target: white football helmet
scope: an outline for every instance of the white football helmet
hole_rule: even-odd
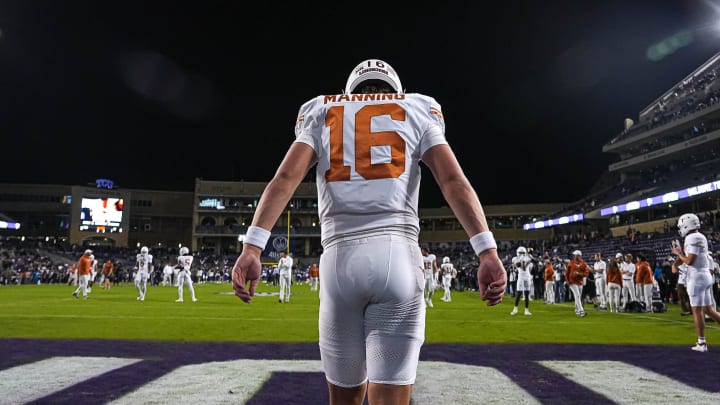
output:
[[[517,256],[525,256],[527,253],[527,251],[525,247],[521,246],[517,248],[516,252]]]
[[[149,251],[148,247],[145,246],[141,247],[141,251],[140,249],[141,254],[148,254],[149,252]]]
[[[446,256],[447,257],[443,257],[443,261],[444,265],[446,263],[450,263],[450,258]]]
[[[87,249],[84,251],[84,255],[92,255],[93,253],[93,251],[89,249]]]
[[[677,224],[680,236],[685,237],[691,230],[700,229],[701,225],[700,224],[700,219],[696,215],[691,213],[687,213],[679,217]]]
[[[179,253],[181,256],[188,255],[189,253],[189,249],[186,247],[181,247],[179,251]]]
[[[387,63],[378,59],[367,59],[355,67],[349,76],[345,88],[344,94],[351,94],[361,82],[368,80],[380,80],[388,84],[400,95],[404,92],[399,78],[394,69]]]
[[[576,250],[571,253],[575,256],[582,256],[582,252],[580,250]]]
[[[622,259],[624,257],[623,254],[618,252],[617,254],[616,252],[615,258],[618,259]]]

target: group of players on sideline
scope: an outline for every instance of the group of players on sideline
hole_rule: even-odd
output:
[[[619,252],[606,258],[598,251],[593,253],[593,261],[585,262],[582,251],[575,249],[564,258],[560,254],[573,246],[563,246],[542,250],[542,254],[534,255],[533,250],[522,245],[501,255],[508,276],[506,294],[514,297],[514,307],[509,315],[517,315],[522,300],[524,306],[523,315],[531,316],[530,302],[542,299],[544,304],[573,301],[576,317],[586,317],[585,304],[591,304],[597,309],[612,312],[666,312],[666,303],[678,304],[682,315],[692,315],[699,340],[692,350],[703,352],[708,351],[704,333],[706,320],[720,323],[720,313],[716,312],[720,298],[720,264],[713,256],[707,236],[701,231],[699,218],[693,214],[685,214],[678,223],[685,248],[678,239],[672,240],[671,256],[656,259],[654,270],[644,252]],[[178,302],[183,302],[184,287],[189,289],[191,301],[197,301],[193,284],[210,281],[230,282],[231,260],[191,253],[187,247],[181,247],[175,257],[165,251],[157,267],[148,247],[142,246],[131,262],[118,251],[105,251],[102,265],[95,257],[93,250],[85,249],[76,262],[66,260],[59,264],[46,247],[33,246],[26,242],[12,239],[0,239],[0,285],[15,284],[42,284],[63,283],[76,287],[72,294],[76,298],[88,298],[95,282],[105,290],[122,282],[133,282],[138,292],[137,300],[144,301],[149,286],[175,286],[178,290]],[[444,289],[443,302],[452,302],[452,290],[477,290],[475,257],[469,249],[445,249],[440,263],[427,245],[422,245],[425,307],[433,308],[434,291]],[[306,267],[296,264],[288,252],[283,252],[276,265],[263,265],[261,278],[267,285],[280,286],[279,303],[290,303],[292,284],[306,282],[314,292],[319,290],[319,270],[316,261]],[[707,281],[713,285],[710,294],[696,294],[698,268],[708,269]],[[457,266],[452,262],[451,255],[457,259]],[[697,252],[697,244],[705,247]],[[638,303],[638,311],[631,307]],[[115,261],[114,256],[124,258]]]
[[[590,252],[594,260],[587,260],[588,272],[578,285],[579,303],[575,299],[573,283],[567,280],[566,271],[574,259],[577,245],[558,246],[551,249],[538,248],[542,253],[535,254],[533,246],[538,244],[522,242],[506,244],[517,247],[500,255],[508,274],[507,294],[514,298],[513,315],[517,314],[520,306],[524,306],[524,315],[532,315],[529,302],[538,301],[548,304],[576,301],[576,315],[585,316],[584,304],[612,312],[625,312],[633,301],[641,302],[641,311],[649,313],[666,308],[657,302],[679,304],[682,315],[692,315],[684,279],[672,271],[673,256],[658,258],[652,267],[643,252],[634,253],[625,249],[605,258],[598,252]],[[123,283],[134,283],[139,276],[138,300],[143,300],[147,286],[178,286],[178,301],[182,302],[184,287],[188,289],[191,299],[196,300],[193,284],[230,282],[232,256],[224,257],[199,253],[191,254],[186,247],[181,248],[176,256],[164,249],[154,257],[145,246],[138,254],[126,249],[104,249],[99,253],[100,261],[90,252],[92,270],[88,279],[89,293],[95,283],[105,289]],[[78,261],[73,261],[72,249],[55,249],[52,245],[38,246],[30,242],[0,238],[0,284],[43,284],[64,283],[78,287]],[[477,264],[470,248],[456,247],[437,247],[432,254],[426,244],[422,248],[425,270],[425,305],[432,308],[435,290],[443,290],[441,301],[451,302],[451,291],[478,290],[475,275]],[[279,302],[289,302],[292,284],[309,283],[315,292],[320,284],[316,259],[305,265],[288,254],[283,254],[291,266],[267,265],[263,266],[261,279],[267,284],[284,290]],[[713,259],[712,273],[714,278],[713,299],[720,303],[720,271],[717,261]],[[147,271],[138,273],[141,260],[149,256],[153,264]],[[620,270],[620,277],[608,272],[610,262],[616,262]],[[280,278],[280,267],[286,268]]]

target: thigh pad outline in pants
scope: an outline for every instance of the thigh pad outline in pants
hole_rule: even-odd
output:
[[[425,306],[423,298],[424,278],[422,270],[422,256],[416,241],[393,235],[386,235],[342,241],[326,248],[320,259],[321,278],[325,284],[320,290],[319,330],[321,359],[327,380],[337,386],[351,387],[361,385],[367,378],[370,382],[402,385],[414,383],[420,350],[424,340],[425,322]]]

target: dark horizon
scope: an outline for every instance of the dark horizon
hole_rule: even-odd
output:
[[[625,118],[636,120],[640,111],[718,52],[717,5],[707,1],[626,1],[580,2],[565,0],[540,4],[530,1],[487,5],[474,3],[434,4],[432,8],[387,6],[380,22],[351,23],[367,12],[354,4],[257,4],[251,13],[243,3],[228,1],[202,3],[124,2],[122,8],[94,2],[67,3],[11,1],[0,3],[0,127],[6,152],[0,162],[0,183],[85,185],[99,178],[112,179],[119,188],[193,191],[195,178],[220,181],[269,181],[293,138],[293,127],[300,104],[317,95],[340,93],[352,68],[364,58],[383,58],[396,69],[406,90],[432,96],[442,105],[447,127],[446,137],[484,204],[567,203],[583,198],[616,157],[602,152],[602,146],[622,131]],[[424,168],[420,207],[428,208],[446,205],[429,171]]]

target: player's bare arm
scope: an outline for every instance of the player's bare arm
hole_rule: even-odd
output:
[[[315,161],[315,151],[309,146],[302,143],[293,143],[289,149],[272,180],[268,184],[260,199],[257,209],[253,218],[252,226],[269,231],[274,225],[302,180]],[[254,294],[261,272],[260,256],[264,246],[256,246],[246,242],[243,246],[242,252],[236,261],[232,273],[232,282],[235,295],[245,302],[250,303]]]
[[[470,238],[479,233],[489,231],[489,227],[481,204],[478,197],[461,168],[451,148],[446,143],[429,148],[422,157],[423,162],[429,167],[446,201]],[[502,301],[507,282],[507,276],[503,265],[497,254],[497,248],[490,248],[479,253],[480,265],[478,269],[478,280],[482,299],[488,301],[488,305],[496,305]]]

